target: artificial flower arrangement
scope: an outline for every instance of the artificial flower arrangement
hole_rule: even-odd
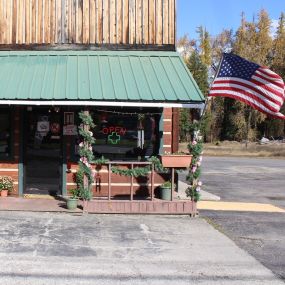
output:
[[[189,170],[189,173],[187,177],[187,181],[191,184],[190,185],[186,190],[187,197],[191,197],[191,200],[196,202],[200,200],[201,193],[200,195],[200,193],[202,185],[202,181],[200,180],[201,172],[201,165],[203,158],[202,156],[203,152],[203,144],[201,139],[194,139],[188,146],[189,151],[192,155],[192,159]]]
[[[10,176],[0,176],[0,186],[1,196],[7,196],[8,192],[10,192],[14,189],[13,180]]]

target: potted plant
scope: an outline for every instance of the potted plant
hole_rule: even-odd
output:
[[[8,193],[12,191],[14,187],[13,184],[13,179],[9,176],[0,176],[0,185],[1,197],[7,197]]]
[[[190,165],[192,159],[192,155],[187,154],[183,153],[165,153],[165,154],[161,156],[161,160],[163,167],[174,168],[188,168]]]
[[[67,198],[66,203],[67,209],[70,210],[75,210],[77,208],[78,204],[79,196],[80,192],[78,188],[74,188],[76,189],[72,189],[68,192],[70,192],[71,196]]]
[[[159,191],[160,195],[160,197],[163,201],[164,200],[170,201],[171,199],[171,181],[167,181],[165,182],[161,185],[160,186],[160,193]]]

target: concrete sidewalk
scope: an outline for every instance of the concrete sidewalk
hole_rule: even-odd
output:
[[[121,285],[125,284],[164,285],[200,284],[239,285],[284,285],[284,283],[247,253],[236,246],[233,242],[202,219],[198,218],[192,219],[186,216],[169,216],[89,215],[57,213],[2,212],[0,214],[1,223],[0,234],[0,284],[7,285],[37,285],[42,284],[47,285],[64,284]]]

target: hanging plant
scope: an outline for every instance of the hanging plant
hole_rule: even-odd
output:
[[[190,186],[186,189],[186,193],[188,197],[191,197],[191,200],[196,202],[200,200],[200,195],[201,197],[200,190],[201,192],[202,181],[200,180],[201,172],[202,155],[203,151],[203,145],[202,141],[198,139],[194,139],[188,146],[189,151],[192,156],[192,160],[190,166],[188,176],[187,175],[187,180],[190,184]]]

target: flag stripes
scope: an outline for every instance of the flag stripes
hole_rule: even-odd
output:
[[[218,97],[216,96],[229,97],[241,101],[262,112],[274,118],[285,119],[285,116],[279,112],[282,105],[283,105],[285,96],[285,86],[281,77],[265,67],[262,67],[233,54],[224,54],[220,65],[220,69],[213,83],[208,96]]]

